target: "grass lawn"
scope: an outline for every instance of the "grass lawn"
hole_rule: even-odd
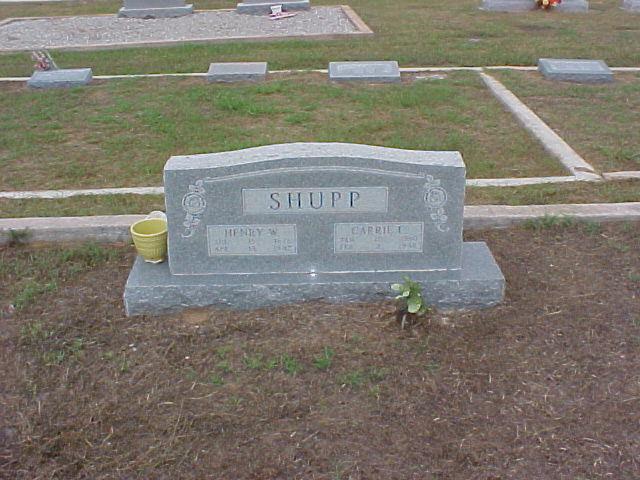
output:
[[[432,314],[413,326],[400,330],[392,303],[333,305],[318,302],[244,312],[204,309],[157,317],[124,318],[121,296],[133,257],[131,250],[95,247],[0,248],[0,396],[3,408],[0,418],[0,470],[8,479],[59,478],[69,479],[146,478],[201,479],[214,474],[216,479],[456,479],[487,478],[552,479],[640,478],[639,402],[640,314],[637,307],[640,282],[640,231],[635,224],[606,225],[541,222],[523,228],[466,234],[469,240],[487,240],[507,279],[506,299],[500,306],[482,311]]]
[[[512,205],[578,203],[611,203],[640,201],[640,180],[629,180],[601,183],[578,183],[516,187],[473,187],[467,188],[465,204],[470,205],[491,204]],[[40,199],[24,200],[14,200],[0,199],[0,218],[16,218],[29,217],[145,214],[154,210],[165,210],[164,197],[160,195],[112,195],[108,196],[85,196],[59,200],[44,200]]]
[[[211,61],[268,61],[272,69],[295,68],[325,68],[331,60],[355,60],[396,59],[403,65],[534,65],[540,57],[573,58],[602,58],[613,66],[640,66],[640,29],[636,16],[620,9],[621,0],[591,0],[589,14],[550,13],[538,12],[514,14],[484,12],[477,10],[481,0],[459,0],[444,2],[440,0],[352,0],[348,3],[375,32],[374,37],[332,41],[285,41],[199,45],[191,44],[161,48],[135,48],[94,52],[61,52],[54,55],[60,65],[67,67],[92,66],[96,74],[174,72],[204,72]],[[104,13],[115,14],[121,5],[118,0],[101,1],[84,0],[72,3],[23,5],[1,5],[0,17],[63,15]],[[27,54],[5,54],[0,56],[0,76],[31,75],[32,63]],[[236,0],[199,0],[195,6],[200,9],[235,8]],[[314,5],[339,3],[327,0],[314,0]]]
[[[467,165],[469,178],[480,178],[561,175],[565,172],[524,130],[514,127],[514,120],[491,95],[474,72],[457,72],[442,80],[424,80],[391,86],[331,85],[322,75],[294,75],[255,85],[209,85],[202,79],[165,79],[109,81],[87,88],[59,91],[32,91],[18,85],[0,87],[0,189],[7,190],[137,186],[162,185],[162,168],[171,155],[224,151],[269,144],[293,142],[349,142],[419,150],[457,150],[462,152]]]
[[[615,83],[600,85],[581,85],[564,82],[549,81],[536,72],[498,71],[493,73],[499,79],[573,147],[588,162],[602,172],[633,170],[640,170],[640,78],[640,74],[615,74]]]

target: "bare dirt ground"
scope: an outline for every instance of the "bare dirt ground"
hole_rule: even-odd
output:
[[[0,334],[0,477],[8,479],[198,479],[638,479],[640,470],[640,224],[555,226],[550,223],[531,228],[470,233],[468,239],[488,241],[508,281],[504,305],[479,312],[433,315],[409,329],[401,330],[395,320],[393,304],[335,306],[320,302],[247,312],[199,310],[172,316],[125,318],[120,297],[133,256],[128,249],[117,249],[80,269],[78,255],[72,256],[73,270],[61,263],[58,285],[35,296],[21,295],[20,309],[11,310],[20,267],[52,251],[14,247],[0,250],[0,299],[3,313]]]

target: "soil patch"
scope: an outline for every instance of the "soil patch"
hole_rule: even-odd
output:
[[[0,478],[32,478],[401,479],[515,479],[640,478],[640,428],[640,224],[574,224],[544,221],[525,228],[469,233],[468,240],[487,240],[508,280],[505,304],[489,310],[453,314],[437,313],[410,329],[399,330],[392,303],[333,306],[322,302],[245,312],[203,309],[172,316],[125,318],[120,299],[133,256],[127,248],[108,255],[87,254],[93,263],[80,269],[76,254],[76,275],[61,274],[55,291],[43,292],[14,312],[10,307],[21,264],[44,255],[61,256],[48,250],[13,248],[0,250],[0,298],[4,312],[0,332]]]

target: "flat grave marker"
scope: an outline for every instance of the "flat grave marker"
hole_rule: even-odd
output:
[[[33,88],[39,89],[60,88],[68,88],[86,85],[90,83],[92,79],[92,68],[83,68],[81,69],[67,69],[45,70],[40,70],[34,71],[32,75],[27,81],[27,86]]]
[[[167,18],[178,17],[192,14],[194,9],[192,4],[185,4],[185,0],[124,0],[123,6],[118,13],[118,17],[133,18]]]
[[[534,0],[483,0],[480,8],[481,10],[497,12],[525,12],[535,10],[538,8]],[[552,8],[556,11],[561,12],[588,12],[589,8],[588,0],[562,0],[562,3]]]
[[[552,80],[576,82],[579,83],[605,83],[613,81],[613,73],[604,61],[600,60],[564,59],[553,59],[541,58],[538,63],[538,70],[547,78]]]
[[[343,82],[356,81],[374,83],[397,83],[401,82],[401,77],[397,61],[355,61],[353,62],[331,62],[329,65],[329,77],[331,81]]]
[[[271,2],[263,0],[245,0],[242,2],[237,4],[236,12],[243,14],[265,15],[271,13],[271,7],[277,5],[281,5],[283,11],[308,10],[310,9],[310,0],[294,0],[272,1]]]
[[[623,0],[622,9],[633,12],[640,12],[640,0]]]
[[[258,81],[265,80],[268,68],[267,62],[229,62],[227,63],[211,63],[207,75],[207,81],[211,83],[216,82]]]
[[[261,307],[322,298],[333,302],[366,301],[391,296],[390,286],[407,276],[423,285],[427,299],[433,305],[446,308],[469,308],[496,305],[503,297],[504,279],[485,243],[462,243],[465,167],[459,152],[427,152],[348,144],[300,143],[260,147],[231,152],[173,157],[165,164],[164,177],[168,227],[168,262],[154,266],[137,259],[124,291],[127,314],[158,313],[188,306],[215,305],[241,309]]]

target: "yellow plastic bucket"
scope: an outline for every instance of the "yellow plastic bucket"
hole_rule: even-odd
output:
[[[160,218],[146,218],[131,225],[130,230],[134,244],[139,255],[143,257],[146,262],[155,263],[160,263],[166,258],[167,252],[167,220]]]

